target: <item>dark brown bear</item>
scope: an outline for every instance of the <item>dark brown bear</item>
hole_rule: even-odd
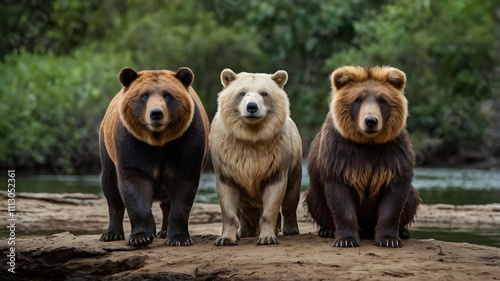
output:
[[[156,234],[156,224],[151,210],[153,201],[160,201],[163,214],[163,222],[158,237],[168,238],[166,244],[171,246],[192,244],[188,230],[188,219],[198,185],[201,170],[206,160],[208,144],[208,117],[196,93],[191,87],[194,76],[190,69],[184,67],[175,72],[164,70],[137,72],[130,68],[123,68],[119,75],[119,80],[123,87],[110,103],[101,125],[99,140],[102,169],[101,186],[108,203],[110,221],[108,230],[99,240],[104,241],[124,240],[123,217],[126,208],[131,224],[131,232],[127,245],[139,247],[151,244]]]
[[[409,238],[407,227],[413,220],[420,201],[418,192],[412,185],[415,156],[406,126],[408,111],[404,91],[406,76],[402,71],[391,67],[381,67],[367,68],[349,66],[336,69],[331,76],[333,92],[329,112],[320,131],[311,144],[308,167],[310,181],[305,202],[312,217],[319,226],[319,237],[335,237],[333,247],[359,247],[360,238],[374,239],[377,246],[386,247],[403,247],[400,238]]]

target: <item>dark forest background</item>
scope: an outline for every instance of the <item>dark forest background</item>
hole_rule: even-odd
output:
[[[463,166],[499,166],[500,152],[500,6],[496,0],[379,0],[375,1],[337,0],[280,0],[258,1],[230,0],[152,0],[29,1],[3,0],[0,11],[0,167],[59,174],[99,172],[97,129],[110,99],[121,89],[117,77],[121,67],[129,66],[135,69],[177,69],[182,66],[189,66],[195,73],[194,87],[200,96],[211,118],[216,110],[216,97],[221,88],[219,77],[221,70],[228,67],[236,71],[272,73],[280,68],[290,73],[286,88],[291,104],[291,113],[302,135],[305,153],[327,114],[330,89],[329,75],[336,67],[353,64],[362,66],[391,65],[405,71],[409,80],[405,91],[410,104],[408,125],[420,165]]]

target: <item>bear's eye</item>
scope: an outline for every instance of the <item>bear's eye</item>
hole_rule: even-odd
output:
[[[260,93],[262,97],[263,95],[263,97],[268,95],[268,93],[266,92],[262,92]]]
[[[166,100],[167,98],[167,100],[171,98],[171,95],[167,92],[166,91],[163,95]]]
[[[149,94],[147,93],[142,93],[140,97],[141,101],[146,101],[148,98]]]
[[[379,103],[384,104],[382,103],[386,103],[385,99],[381,98],[379,99]]]
[[[239,96],[244,96],[247,94],[245,92],[241,92],[240,91]]]
[[[355,103],[361,103],[362,101],[362,99],[361,98],[357,98],[355,101]]]

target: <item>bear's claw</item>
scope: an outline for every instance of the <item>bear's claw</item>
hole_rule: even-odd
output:
[[[342,238],[336,238],[332,245],[334,247],[358,247],[360,246],[358,241],[355,238],[351,237],[346,237]]]
[[[318,235],[319,237],[328,238],[333,238],[334,236],[334,228],[330,227],[320,227],[319,232],[318,230]]]
[[[276,237],[268,236],[264,237],[259,237],[257,241],[257,245],[268,245],[279,244],[279,243]]]
[[[165,230],[160,230],[162,231],[158,232],[157,237],[162,239],[166,239],[167,237],[167,231]]]
[[[102,241],[107,242],[121,240],[125,240],[124,234],[123,231],[118,231],[116,232],[109,232],[105,233],[101,236],[99,240]]]
[[[141,247],[145,247],[153,243],[154,238],[154,234],[150,232],[138,232],[140,233],[131,234],[127,243],[128,246]]]
[[[408,229],[404,228],[400,228],[399,231],[399,237],[403,239],[408,239],[410,238],[410,234]]]
[[[394,248],[403,247],[402,241],[399,238],[395,237],[384,237],[380,239],[378,239],[375,241],[375,245],[382,247]]]
[[[182,235],[176,235],[170,238],[168,238],[165,244],[168,246],[191,246],[193,243],[190,237],[186,235],[180,234]]]
[[[237,240],[232,239],[225,237],[219,237],[214,241],[214,245],[219,246],[237,245]]]

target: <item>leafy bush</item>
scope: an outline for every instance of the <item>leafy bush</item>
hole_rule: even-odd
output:
[[[0,93],[2,119],[0,123],[0,164],[10,167],[31,167],[37,165],[51,165],[60,172],[70,171],[84,157],[96,157],[98,152],[97,143],[97,129],[108,103],[120,88],[117,76],[124,64],[130,64],[130,55],[126,53],[102,52],[95,47],[87,47],[76,50],[67,56],[57,56],[50,54],[34,54],[23,51],[5,56],[5,61],[0,64],[0,75],[2,82]]]
[[[149,4],[127,10],[127,14],[123,15],[122,25],[116,28],[120,31],[110,35],[116,49],[131,49],[134,66],[138,69],[169,69],[174,71],[183,66],[187,66],[193,70],[195,77],[193,87],[200,97],[210,117],[215,115],[217,94],[221,90],[220,73],[225,68],[231,68],[236,71],[258,71],[261,63],[265,64],[265,60],[256,40],[256,30],[251,27],[246,28],[245,32],[238,32],[238,26],[222,26],[213,11],[206,11],[197,5],[196,1],[169,2],[166,10],[158,9],[158,5]]]
[[[273,0],[269,1],[241,1],[226,14],[225,22],[244,23],[240,26],[254,26],[258,29],[257,39],[260,48],[265,52],[269,65],[260,65],[259,72],[273,72],[279,69],[285,69],[289,75],[289,79],[285,87],[290,99],[291,113],[301,132],[304,146],[306,149],[323,121],[328,109],[328,103],[330,88],[329,76],[333,69],[324,62],[332,55],[342,50],[345,43],[350,41],[354,34],[352,24],[362,6],[359,2],[338,0],[333,1],[311,0]]]
[[[0,10],[0,34],[6,34],[6,40],[0,42],[0,103],[0,166],[11,167],[52,166],[55,173],[67,173],[86,160],[97,161],[97,132],[100,121],[110,100],[120,87],[116,77],[122,67],[129,66],[137,69],[176,69],[182,66],[189,66],[195,73],[194,85],[211,118],[215,112],[217,94],[221,88],[219,76],[222,69],[228,67],[235,71],[268,72],[284,69],[290,74],[286,89],[290,97],[291,113],[299,128],[305,149],[318,131],[326,113],[330,87],[328,76],[337,67],[348,64],[373,65],[392,65],[405,71],[408,76],[407,94],[410,104],[409,126],[416,149],[428,155],[443,147],[454,149],[468,147],[479,150],[487,144],[498,152],[498,126],[489,125],[498,117],[498,89],[494,89],[493,68],[499,64],[497,51],[493,46],[495,0],[392,1],[292,0],[249,1],[233,0],[198,1],[194,0],[150,0],[59,1],[50,0],[42,2],[30,1],[12,2]]]
[[[90,41],[81,47],[75,48],[67,54],[34,53],[23,50],[6,55],[0,65],[0,78],[3,84],[0,94],[0,110],[6,115],[0,122],[1,137],[0,142],[0,162],[2,166],[15,167],[30,167],[42,165],[50,165],[56,173],[72,173],[84,160],[98,160],[98,128],[108,103],[120,88],[117,78],[120,68],[130,66],[137,70],[148,69],[170,69],[175,71],[178,67],[185,66],[192,68],[195,74],[194,86],[211,117],[215,113],[217,93],[221,90],[219,75],[223,68],[231,67],[237,71],[252,71],[262,55],[254,39],[255,33],[250,29],[242,34],[232,29],[219,26],[214,13],[196,7],[196,1],[168,2],[167,11],[156,8],[161,1],[142,3],[133,0],[129,0],[123,14],[114,14],[112,29],[98,34],[108,37],[105,44]],[[66,33],[67,28],[47,31],[40,41],[45,42],[48,37]],[[66,22],[69,15],[55,12],[55,23]],[[101,10],[88,12],[93,15],[104,14],[110,2],[104,2]],[[89,23],[84,19],[78,27],[100,26],[99,20]],[[83,7],[77,5],[73,8],[77,11]],[[57,11],[63,8],[55,7]]]

